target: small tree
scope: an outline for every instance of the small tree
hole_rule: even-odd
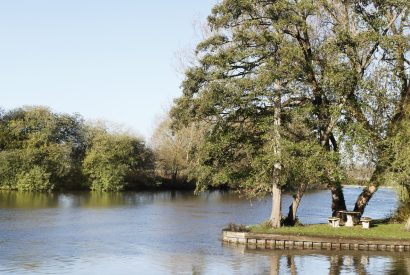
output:
[[[47,108],[43,107],[26,107],[18,109],[12,110],[3,114],[0,120],[0,160],[1,164],[0,183],[2,188],[15,189],[22,189],[40,190],[58,188],[65,188],[73,185],[78,186],[81,180],[80,166],[84,151],[85,146],[83,122],[81,118],[77,115],[67,115],[54,113]],[[38,181],[38,186],[31,186],[36,184],[34,179],[43,179]],[[44,172],[43,176],[39,175]],[[20,185],[16,185],[19,181]]]
[[[191,170],[193,165],[195,165],[195,153],[198,147],[203,141],[204,134],[206,130],[204,123],[198,124],[193,123],[177,130],[171,128],[171,118],[167,117],[162,120],[155,130],[151,140],[151,143],[154,151],[156,164],[156,171],[157,175],[165,179],[170,179],[174,184],[178,182],[186,183],[191,178]]]
[[[90,140],[90,145],[86,152],[83,164],[83,172],[87,177],[90,189],[102,191],[119,191],[128,188],[138,188],[141,184],[145,184],[150,180],[153,167],[153,158],[151,152],[139,138],[128,134],[121,133],[117,134],[113,133],[109,133],[106,129],[98,128],[93,128],[89,130],[91,135]]]

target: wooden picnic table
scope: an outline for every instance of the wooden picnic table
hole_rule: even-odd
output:
[[[356,211],[352,211],[342,210],[337,212],[340,212],[338,213],[345,214],[347,218],[347,220],[345,224],[346,227],[353,227],[354,225],[354,223],[355,217],[359,216],[361,213]]]

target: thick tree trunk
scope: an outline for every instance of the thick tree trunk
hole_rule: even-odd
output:
[[[272,209],[270,221],[271,225],[275,228],[279,228],[281,225],[281,217],[282,219],[281,212],[282,192],[280,186],[276,184],[272,184]]]
[[[362,216],[368,203],[378,189],[379,185],[379,176],[383,174],[384,170],[380,164],[378,164],[372,176],[371,175],[370,183],[367,187],[363,188],[362,192],[359,195],[357,199],[355,204],[354,211],[360,212],[359,218]],[[380,146],[379,151],[383,151],[385,149],[381,147]]]
[[[331,185],[330,188],[332,196],[332,216],[334,217],[345,218],[337,211],[346,210],[346,206],[343,191],[343,187],[339,184],[334,184],[336,185]]]
[[[306,188],[302,187],[301,189],[296,192],[297,193],[293,195],[293,200],[290,206],[289,207],[289,211],[287,216],[284,222],[286,226],[287,225],[290,226],[294,226],[296,222],[297,218],[297,210],[299,206],[305,190],[304,189]]]
[[[378,189],[378,186],[374,184],[364,188],[361,193],[358,197],[355,204],[354,211],[360,212],[361,213],[360,216],[363,215],[365,208],[370,200],[374,194]]]
[[[281,214],[282,192],[280,184],[281,172],[282,168],[281,159],[281,136],[280,132],[281,122],[281,106],[280,85],[275,84],[275,94],[273,100],[274,105],[273,126],[273,152],[276,160],[273,168],[272,197],[272,210],[271,215],[270,222],[273,228],[279,228],[281,225],[281,221],[282,217]]]

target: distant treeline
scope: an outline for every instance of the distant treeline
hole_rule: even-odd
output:
[[[124,131],[114,131],[103,125],[86,123],[79,114],[64,114],[56,113],[45,107],[25,107],[7,111],[0,111],[0,189],[37,191],[85,189],[107,191],[113,191],[163,186],[172,187],[165,179],[157,175],[155,171],[155,158],[153,150],[146,145],[143,139]]]

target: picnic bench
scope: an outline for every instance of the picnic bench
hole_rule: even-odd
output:
[[[362,217],[360,220],[362,224],[362,227],[366,229],[369,229],[370,228],[370,224],[372,220],[370,217]]]
[[[352,211],[342,210],[337,212],[347,215],[346,216],[347,220],[345,224],[346,227],[353,227],[355,223],[354,221],[358,219],[357,218],[361,213],[362,212]]]
[[[340,218],[336,217],[330,217],[328,218],[329,224],[330,225],[335,228],[340,226]]]

